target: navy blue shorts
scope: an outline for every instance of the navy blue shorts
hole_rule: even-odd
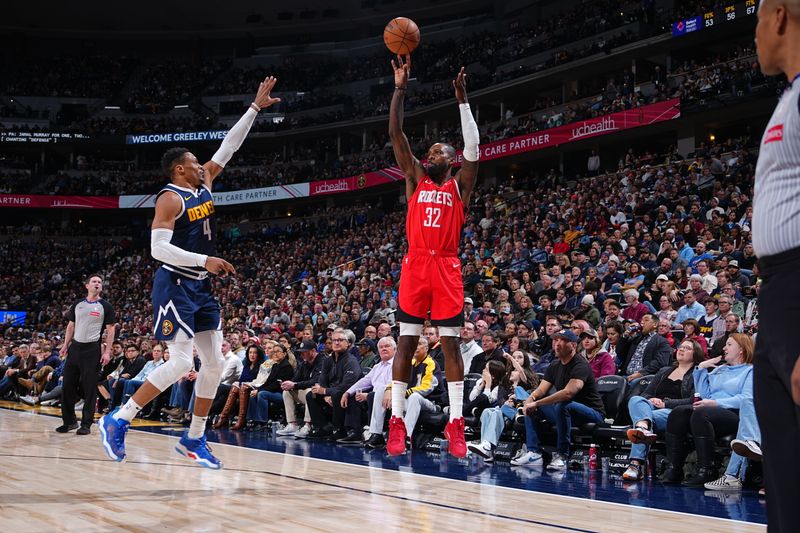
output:
[[[161,267],[156,272],[153,283],[152,295],[154,319],[154,334],[156,340],[172,340],[180,328],[191,338],[198,332],[221,329],[220,308],[218,301],[212,294],[212,284],[210,279],[199,280],[191,279]]]

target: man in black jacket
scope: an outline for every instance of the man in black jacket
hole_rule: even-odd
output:
[[[482,337],[482,346],[484,351],[473,358],[468,373],[482,374],[484,368],[489,361],[494,360],[505,362],[503,355],[503,351],[499,341],[499,336],[497,332],[489,330]]]
[[[662,368],[669,365],[672,359],[672,350],[667,340],[663,337],[657,334],[658,318],[652,313],[646,313],[641,320],[641,333],[633,338],[625,361],[621,369],[621,374],[626,376],[627,381],[631,383],[646,375],[654,374]]]
[[[344,411],[332,409],[333,403],[341,403],[341,396],[363,375],[357,358],[350,352],[351,340],[356,336],[349,330],[338,328],[333,333],[332,337],[333,347],[332,362],[320,376],[320,380],[310,389],[311,395],[307,397],[307,405],[311,416],[312,430],[307,438],[318,439],[331,437],[335,440],[345,437],[344,424]]]
[[[328,368],[333,364],[331,358],[324,354],[318,353],[316,343],[306,340],[301,343],[297,350],[302,359],[297,368],[291,381],[282,381],[281,386],[287,420],[287,426],[276,433],[281,436],[293,436],[297,438],[307,438],[311,431],[311,417],[307,401],[307,396],[313,386],[320,382],[322,373],[327,373]],[[304,425],[300,428],[296,416],[296,408],[298,404],[305,405]]]

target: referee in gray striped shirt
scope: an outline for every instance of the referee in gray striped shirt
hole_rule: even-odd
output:
[[[800,199],[800,51],[800,0],[763,0],[759,6],[756,33],[757,52],[762,72],[767,75],[785,74],[791,83],[780,99],[762,138],[754,184],[753,244],[759,259],[763,281],[759,297],[760,316],[754,363],[754,395],[757,414],[762,432],[762,447],[767,500],[768,532],[800,532],[800,514],[797,510],[800,499],[800,396],[797,389],[800,385],[800,344],[797,333],[800,322]]]
[[[73,304],[67,314],[69,321],[66,331],[64,343],[60,352],[62,357],[66,355],[63,374],[62,397],[62,417],[63,425],[56,428],[56,432],[63,433],[76,429],[78,435],[89,435],[94,418],[100,363],[106,364],[110,361],[112,344],[115,336],[115,312],[110,303],[99,297],[103,287],[103,280],[99,275],[93,274],[86,281],[87,296]],[[80,429],[76,420],[75,405],[80,392],[83,396],[84,402]],[[101,357],[102,334],[105,327],[106,348]]]

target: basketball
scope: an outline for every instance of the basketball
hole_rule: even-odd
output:
[[[396,17],[389,22],[385,27],[384,32],[384,41],[387,47],[393,54],[404,55],[412,53],[417,47],[420,41],[420,32],[416,23],[410,19],[405,17]]]

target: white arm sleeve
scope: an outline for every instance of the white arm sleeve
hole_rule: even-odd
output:
[[[211,160],[223,168],[240,147],[247,135],[258,113],[251,106],[228,132],[220,147]]]
[[[469,104],[465,103],[459,105],[462,133],[464,140],[463,156],[465,160],[473,162],[478,161],[480,153],[479,148],[479,131],[476,123],[472,115]]]
[[[161,228],[151,230],[151,254],[153,258],[164,263],[177,266],[204,267],[208,257],[207,255],[199,254],[184,250],[170,243],[173,234],[173,230]]]

